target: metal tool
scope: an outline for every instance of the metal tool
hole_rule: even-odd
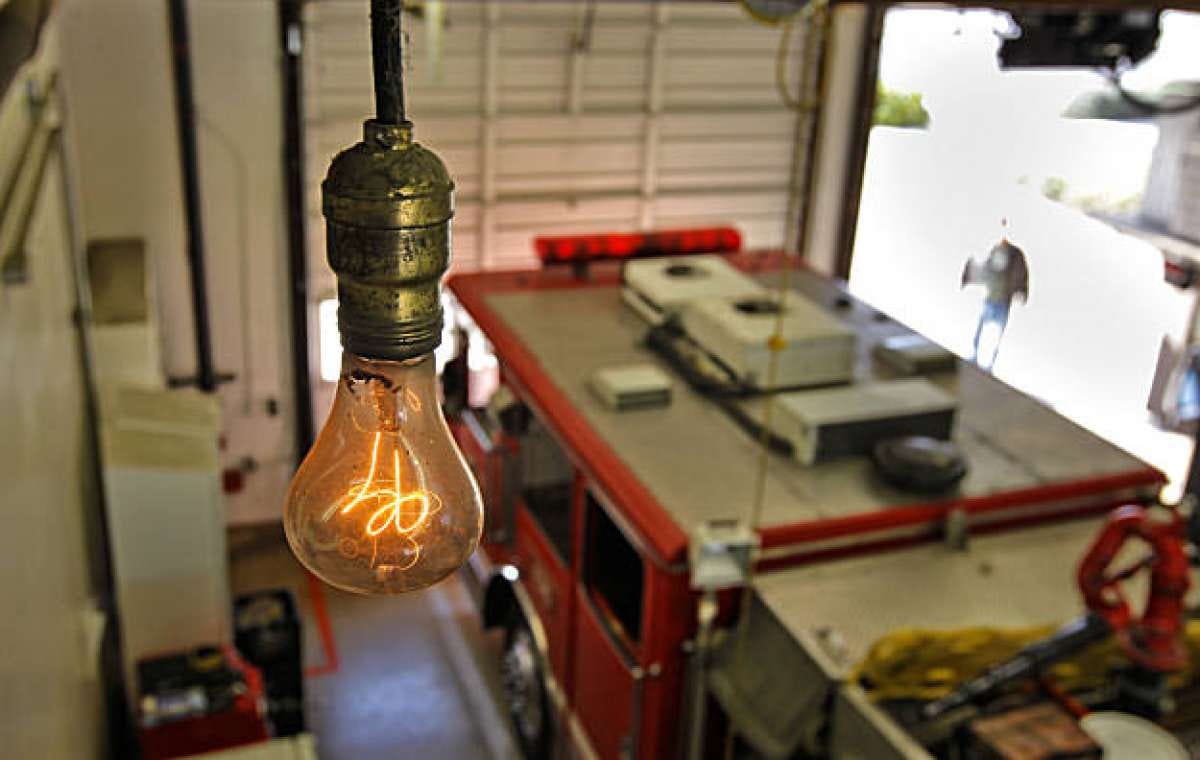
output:
[[[1135,667],[1122,685],[1122,696],[1139,704],[1131,706],[1131,711],[1153,713],[1161,706],[1163,675],[1184,666],[1187,656],[1183,641],[1183,598],[1190,585],[1188,560],[1185,550],[1183,521],[1174,510],[1167,521],[1153,519],[1145,508],[1134,504],[1115,510],[1079,564],[1077,580],[1089,612],[1064,625],[1052,635],[1021,650],[1016,656],[994,667],[949,694],[924,706],[923,717],[931,721],[969,704],[981,702],[1013,682],[1037,676],[1045,667],[1113,634]],[[1135,616],[1119,584],[1147,566],[1152,571],[1148,603],[1140,618]],[[1134,536],[1146,542],[1153,552],[1133,565],[1110,575],[1107,570],[1126,541]]]
[[[1024,648],[1010,659],[996,666],[947,695],[926,705],[923,710],[923,717],[929,720],[938,718],[964,706],[980,702],[994,695],[1005,686],[1013,682],[1033,677],[1046,667],[1093,643],[1100,641],[1112,633],[1111,627],[1101,616],[1088,613],[1065,624],[1053,634]]]

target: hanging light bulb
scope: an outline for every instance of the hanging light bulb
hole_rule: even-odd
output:
[[[439,157],[412,141],[412,125],[404,117],[400,62],[400,0],[371,0],[371,14],[378,118],[364,123],[364,140],[335,157],[322,188],[329,264],[338,277],[338,325],[345,354],[331,415],[291,483],[284,512],[284,529],[293,552],[306,567],[329,585],[361,594],[395,594],[426,587],[446,577],[465,562],[476,547],[482,528],[482,503],[476,482],[451,437],[439,404],[433,350],[441,339],[440,279],[449,265],[453,183]]]
[[[482,522],[478,491],[461,455],[452,440],[438,404],[435,364],[431,354],[402,362],[370,360],[346,352],[332,411],[312,450],[293,481],[285,514],[285,529],[293,552],[314,574],[338,588],[359,593],[397,593],[424,587],[443,579],[466,561],[478,541]]]

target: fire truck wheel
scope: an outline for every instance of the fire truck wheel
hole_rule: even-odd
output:
[[[514,732],[523,755],[528,760],[548,760],[550,747],[550,717],[542,670],[535,640],[528,624],[520,614],[514,614],[506,626],[503,655],[501,659],[501,684]]]

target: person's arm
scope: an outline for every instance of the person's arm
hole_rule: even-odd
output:
[[[1028,303],[1029,294],[1028,281],[1029,280],[1027,263],[1023,253],[1019,253],[1014,260],[1014,277],[1013,294],[1020,297],[1023,304]]]

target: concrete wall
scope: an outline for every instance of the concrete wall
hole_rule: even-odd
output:
[[[103,698],[97,671],[99,628],[92,601],[94,578],[90,549],[95,544],[99,514],[92,470],[95,453],[87,425],[82,367],[73,316],[76,304],[70,231],[66,223],[66,198],[59,155],[52,153],[37,194],[27,241],[27,280],[22,284],[0,284],[0,501],[5,519],[0,535],[0,607],[4,611],[0,632],[0,755],[15,758],[68,759],[102,757],[104,745]],[[29,79],[45,83],[56,64],[55,29],[49,28],[37,60],[24,70],[0,103],[0,166],[13,166],[31,122],[24,94]],[[0,230],[11,229],[12,218],[0,222]],[[0,188],[8,185],[9,173],[0,176]]]

